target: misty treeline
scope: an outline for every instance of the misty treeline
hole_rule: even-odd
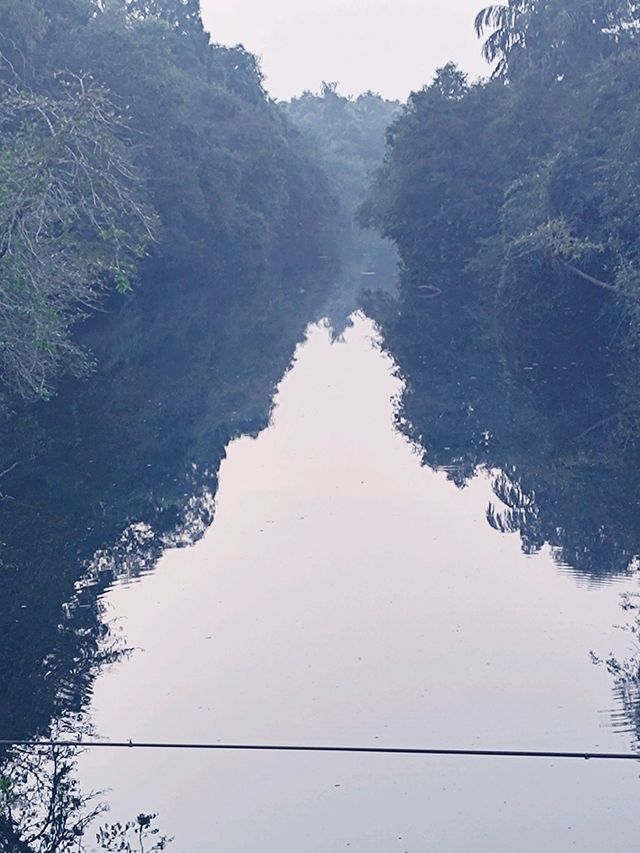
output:
[[[494,73],[487,80],[472,82],[452,63],[439,70],[432,84],[414,94],[389,130],[386,157],[361,216],[397,244],[402,264],[401,303],[371,305],[407,385],[400,417],[403,427],[426,451],[426,459],[463,485],[480,467],[493,472],[498,500],[487,516],[497,529],[520,531],[526,550],[535,551],[548,542],[559,548],[558,559],[588,572],[625,571],[637,552],[640,529],[640,146],[640,4],[615,0],[517,0],[480,11],[474,24]]]
[[[344,201],[345,209],[340,213],[346,225],[351,226],[359,207],[365,199],[369,183],[383,156],[386,131],[392,120],[399,114],[401,107],[400,102],[387,100],[371,90],[356,97],[347,97],[341,94],[337,82],[323,82],[319,94],[307,91],[283,105],[288,115],[294,119],[296,126],[305,132],[314,144],[314,150],[339,191],[339,197]]]
[[[371,287],[393,293],[397,279],[397,254],[393,242],[359,221],[359,210],[366,198],[371,181],[383,158],[387,126],[400,113],[400,102],[386,99],[374,92],[368,91],[355,97],[341,94],[338,82],[323,82],[319,92],[306,91],[289,102],[282,103],[282,107],[308,143],[319,165],[327,176],[338,202],[334,222],[336,229],[333,247],[337,260],[339,273],[333,292],[324,312],[336,336],[340,335],[364,292]]]

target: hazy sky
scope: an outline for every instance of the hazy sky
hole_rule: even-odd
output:
[[[275,98],[286,99],[306,89],[317,90],[322,81],[339,81],[341,92],[354,94],[371,89],[391,98],[405,99],[411,90],[418,89],[431,79],[435,69],[452,59],[473,76],[487,73],[473,28],[474,14],[486,3],[481,0],[301,0],[201,0],[205,23],[215,41],[225,44],[241,44],[261,57],[269,91]]]

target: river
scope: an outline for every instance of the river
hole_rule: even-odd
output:
[[[591,751],[628,751],[630,735],[612,725],[612,680],[604,667],[594,666],[588,652],[627,654],[631,638],[613,626],[624,620],[618,596],[633,586],[629,576],[589,577],[562,563],[550,546],[525,555],[518,533],[501,533],[486,523],[487,505],[495,500],[489,471],[479,472],[461,489],[442,471],[423,465],[417,448],[397,429],[394,418],[403,384],[370,319],[360,313],[337,341],[324,323],[311,325],[278,389],[268,428],[230,441],[220,471],[213,524],[194,546],[167,550],[150,571],[111,583],[100,596],[105,619],[118,629],[133,652],[100,672],[88,712],[98,737],[121,740]],[[124,820],[141,811],[155,812],[176,853],[334,853],[345,850],[372,853],[440,851],[637,851],[638,768],[635,762],[235,752],[215,753],[93,750],[82,754],[78,770],[85,789],[109,789],[110,820]]]

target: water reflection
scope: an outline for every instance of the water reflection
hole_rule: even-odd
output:
[[[98,680],[92,703],[93,724],[104,737],[262,742],[529,746],[535,748],[624,748],[627,740],[601,724],[611,691],[608,673],[591,665],[587,650],[611,644],[619,589],[615,579],[603,587],[558,572],[550,549],[523,556],[518,537],[492,530],[484,512],[493,493],[488,475],[476,476],[460,491],[441,473],[422,467],[413,447],[393,427],[393,400],[403,388],[369,321],[359,316],[339,343],[326,330],[315,326],[279,390],[272,424],[256,438],[232,441],[220,471],[215,524],[191,550],[167,552],[143,583],[112,588],[104,604],[125,623],[130,644],[142,650]],[[80,770],[88,786],[99,783],[113,788],[113,815],[125,814],[134,792],[146,788],[180,847],[203,852],[213,836],[222,849],[250,853],[258,842],[263,851],[406,850],[467,850],[471,832],[480,849],[533,851],[560,838],[582,850],[629,849],[637,799],[637,769],[539,765],[382,761],[327,757],[181,754],[178,758],[126,753],[113,758],[101,752],[85,755]]]
[[[275,301],[256,285],[250,303],[229,304],[217,315],[204,289],[186,309],[177,291],[160,318],[143,300],[126,321],[125,333],[137,342],[134,356],[118,354],[111,338],[103,344],[104,371],[92,386],[68,385],[58,401],[6,426],[2,438],[2,630],[0,731],[17,738],[45,732],[56,717],[76,731],[93,724],[101,735],[140,739],[175,739],[176,721],[191,739],[338,741],[472,745],[584,748],[621,747],[614,733],[597,728],[608,685],[607,672],[590,667],[587,652],[624,654],[625,639],[611,639],[620,578],[626,578],[638,548],[637,471],[622,415],[605,348],[586,344],[579,331],[549,330],[543,346],[515,340],[453,302],[369,300],[367,307],[380,324],[381,338],[362,315],[339,343],[324,326],[315,326],[279,393],[282,417],[271,420],[274,393],[310,317],[319,316],[323,290],[306,282]],[[112,785],[114,807],[125,826],[137,790],[200,850],[208,829],[194,818],[207,805],[198,794],[184,824],[171,798],[200,784],[196,759],[183,762],[170,786],[161,761],[87,756],[81,761],[88,788]],[[223,760],[207,783],[231,816],[225,824],[226,849],[250,850],[254,834],[241,826],[247,807],[231,801],[247,783],[248,764]],[[439,799],[444,786],[397,767],[396,778],[443,811],[429,813],[435,843],[445,843],[456,809]],[[267,850],[337,849],[355,830],[343,811],[329,847],[307,845],[302,827],[288,842],[282,825],[263,820]],[[612,782],[621,818],[616,844],[627,844],[628,806],[635,792],[625,774]],[[617,728],[637,731],[637,693],[619,687]],[[498,770],[499,784],[475,776],[485,788],[485,808],[495,810],[517,776]],[[378,780],[355,812],[377,813],[391,783]],[[312,770],[304,767],[299,795],[308,810],[318,794]],[[558,783],[540,770],[544,808],[561,794]],[[466,805],[472,797],[452,765],[442,772]],[[575,815],[585,850],[594,828],[583,813]],[[254,786],[251,791],[272,814],[283,804]],[[595,812],[601,785],[593,776],[584,797]],[[297,787],[284,798],[283,812],[295,823]],[[367,786],[361,770],[343,770],[355,790]],[[391,426],[391,397],[397,398],[396,422],[411,448]],[[515,812],[530,827],[536,816],[521,803]],[[6,778],[17,775],[17,753],[5,761]],[[327,790],[337,784],[328,765],[320,775]],[[139,578],[159,567],[134,588],[115,583]],[[129,619],[122,637],[111,614]],[[122,662],[96,683],[103,664]],[[379,822],[376,838],[396,841]],[[578,784],[582,774],[566,772],[565,783]],[[261,780],[281,778],[272,764]],[[415,449],[432,471],[420,469]],[[79,825],[69,809],[67,828]]]
[[[2,492],[0,519],[0,599],[0,678],[3,688],[0,729],[5,737],[22,738],[45,732],[52,718],[81,713],[99,667],[115,655],[119,641],[105,624],[98,595],[116,575],[134,576],[151,568],[167,547],[182,547],[197,541],[211,522],[218,470],[230,439],[239,434],[256,434],[268,424],[273,393],[309,320],[326,300],[329,279],[317,274],[274,284],[265,280],[239,282],[221,310],[216,290],[204,283],[191,286],[188,301],[179,286],[167,287],[160,300],[152,288],[143,291],[122,315],[87,330],[101,367],[89,383],[69,383],[52,403],[32,408],[0,425]]]
[[[619,576],[635,589],[640,541],[640,448],[635,429],[635,414],[625,402],[625,382],[615,371],[615,348],[607,323],[598,324],[560,306],[550,326],[548,316],[543,326],[531,316],[527,325],[517,327],[478,298],[453,288],[451,292],[425,301],[418,290],[398,301],[373,297],[367,307],[380,324],[385,348],[396,361],[405,386],[397,411],[397,424],[415,445],[425,464],[446,474],[458,487],[466,487],[480,471],[490,476],[493,495],[486,508],[488,525],[502,533],[518,533],[524,554],[533,555],[548,547],[559,570],[599,585]],[[600,647],[595,655],[609,670],[615,685],[616,708],[610,715],[615,728],[638,735],[640,722],[638,654],[631,623],[620,657]]]
[[[640,487],[637,443],[630,442],[627,417],[612,371],[608,344],[584,333],[578,316],[568,322],[562,311],[556,328],[529,330],[529,339],[479,306],[455,295],[424,301],[415,296],[400,302],[371,300],[368,307],[380,324],[385,344],[406,384],[397,416],[400,428],[415,442],[428,466],[444,471],[458,486],[464,486],[480,470],[490,471],[496,500],[487,508],[487,520],[496,530],[519,533],[525,553],[533,554],[550,544],[560,566],[597,578],[628,573],[640,541]]]
[[[83,791],[77,778],[77,751],[70,748],[43,747],[39,748],[16,748],[9,759],[2,762],[2,773],[0,777],[0,853],[95,853],[107,851],[130,853],[159,853],[170,846],[172,839],[162,834],[156,824],[157,814],[140,813],[130,821],[109,823],[107,817],[109,809],[104,793]]]
[[[19,739],[48,734],[55,719],[72,738],[92,730],[85,712],[95,679],[105,665],[124,659],[130,646],[117,625],[107,623],[100,595],[117,578],[136,578],[153,568],[166,548],[182,548],[197,542],[212,521],[219,466],[234,435],[257,435],[269,421],[274,392],[310,319],[326,299],[328,278],[316,275],[277,286],[257,279],[250,290],[228,298],[222,313],[217,310],[215,292],[205,286],[192,288],[187,302],[177,288],[163,294],[161,312],[153,295],[142,293],[122,316],[88,331],[102,366],[90,384],[68,383],[56,400],[0,425],[3,469],[0,523],[0,638],[0,734]],[[0,757],[0,774],[7,785],[0,824],[0,850],[59,851],[80,849],[78,833],[91,823],[93,799],[81,793],[68,755],[60,771],[58,756],[13,752]],[[128,812],[103,849],[115,849],[128,838],[152,831],[152,827],[127,826]],[[119,345],[113,331],[127,339],[126,347]]]

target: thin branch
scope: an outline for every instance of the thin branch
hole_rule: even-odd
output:
[[[599,429],[609,423],[622,417],[637,407],[633,405],[630,405],[619,411],[605,417],[598,421],[578,435],[572,440],[576,443],[578,442],[593,432]]]
[[[19,460],[15,462],[10,466],[4,470],[0,472],[0,478],[4,477],[17,467],[20,463],[21,460]]]
[[[614,293],[618,295],[635,301],[639,298],[633,294],[626,293],[626,292],[616,286],[598,279],[583,271],[561,258],[557,258],[562,266],[590,283]]]

